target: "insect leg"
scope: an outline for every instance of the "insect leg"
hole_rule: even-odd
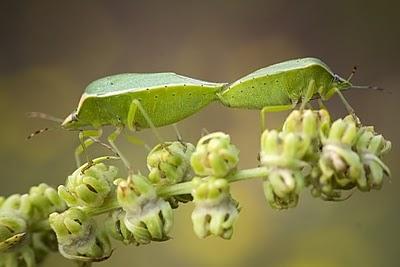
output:
[[[304,109],[306,105],[312,98],[315,93],[317,88],[316,87],[315,80],[313,79],[312,78],[309,82],[307,89],[305,92],[305,95],[303,96],[302,103],[300,109],[301,110],[303,110]]]
[[[162,144],[163,140],[153,123],[150,118],[148,114],[145,110],[140,102],[136,99],[134,99],[131,104],[129,110],[127,118],[127,122],[128,128],[132,131],[136,130],[134,124],[135,120],[135,116],[138,108],[141,113],[145,119],[148,125],[152,130],[159,142]]]
[[[173,123],[173,127],[176,134],[177,140],[181,142],[182,142],[183,138],[182,140],[182,136],[178,128],[177,123]]]
[[[260,112],[260,116],[261,122],[260,120],[261,130],[262,132],[266,129],[265,122],[266,113],[269,112],[277,112],[289,110],[294,108],[296,104],[295,103],[293,104],[287,105],[269,106],[264,107]]]
[[[335,90],[336,92],[339,96],[349,114],[351,115],[358,124],[360,124],[360,122],[358,118],[355,113],[354,109],[352,107],[345,98],[341,91],[337,88],[335,86]]]
[[[102,130],[98,129],[94,130],[86,130],[80,131],[79,136],[80,144],[75,150],[75,158],[78,169],[81,165],[80,156],[83,152],[85,154],[87,162],[91,162],[87,154],[87,148],[92,145],[95,141],[93,141],[99,138],[100,138],[102,134]]]
[[[115,143],[115,141],[122,132],[123,130],[123,126],[117,126],[116,130],[109,135],[107,139],[111,146],[117,153],[124,164],[128,170],[129,172],[132,169],[130,164],[128,160],[123,156],[118,148]]]
[[[137,145],[144,146],[147,151],[149,152],[151,151],[151,147],[147,144],[141,139],[133,135],[127,134],[125,130],[124,134],[127,140],[131,143],[135,145]]]

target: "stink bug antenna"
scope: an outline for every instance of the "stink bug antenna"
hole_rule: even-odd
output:
[[[37,130],[25,138],[28,140],[39,134],[41,134],[45,132],[57,129],[61,127],[61,123],[64,121],[62,119],[55,117],[45,113],[39,112],[28,112],[27,115],[30,118],[37,118],[46,120],[56,122],[58,125],[54,127],[47,127]]]
[[[355,74],[357,70],[357,69],[358,68],[356,64],[354,67],[353,65],[353,68],[350,74],[347,79],[348,82],[350,82],[350,81]]]
[[[362,89],[369,89],[379,91],[390,92],[385,89],[377,86],[367,85],[352,85],[351,88]],[[352,70],[348,78],[347,79],[348,83],[352,79],[356,72],[359,66],[355,65]]]
[[[28,112],[27,115],[30,118],[37,118],[51,121],[59,123],[61,123],[64,121],[61,119],[48,114],[40,112]]]
[[[54,130],[60,128],[60,126],[55,126],[57,127],[47,127],[37,130],[29,135],[29,136],[26,137],[26,140],[28,140],[39,134],[41,134],[48,131]]]
[[[361,89],[370,89],[380,91],[390,92],[385,89],[377,86],[365,85],[352,85],[352,88]]]

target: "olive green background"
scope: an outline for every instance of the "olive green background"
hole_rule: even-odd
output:
[[[398,178],[399,164],[399,66],[400,28],[397,1],[174,1],[0,1],[0,112],[2,120],[0,135],[0,194],[24,193],[32,186],[43,181],[55,186],[64,182],[66,176],[74,170],[73,150],[78,144],[77,133],[55,130],[26,142],[25,137],[34,130],[55,124],[49,122],[25,117],[27,111],[40,111],[63,117],[74,109],[85,86],[94,79],[114,73],[171,71],[201,79],[213,81],[232,81],[258,68],[292,58],[311,56],[322,58],[336,73],[346,77],[356,63],[360,68],[352,81],[358,84],[372,84],[384,87],[388,91],[354,90],[345,94],[364,124],[375,125],[376,129],[393,142],[393,150],[385,159],[393,173],[392,180],[386,179],[383,190],[366,193],[355,192],[346,202],[330,203],[311,198],[308,189],[303,193],[298,207],[287,211],[274,211],[265,202],[260,181],[243,182],[233,185],[233,195],[241,203],[242,209],[232,240],[228,241],[215,238],[197,239],[191,229],[190,213],[193,208],[191,204],[183,205],[176,213],[172,240],[139,247],[116,244],[118,248],[110,259],[97,266],[275,266],[281,267],[316,266],[399,266],[400,187]],[[227,109],[216,103],[180,123],[179,127],[185,139],[194,142],[200,137],[202,127],[211,131],[220,130],[230,134],[234,143],[241,149],[241,168],[256,167],[259,142],[259,119],[257,111]],[[119,144],[132,161],[135,167],[145,172],[145,150],[120,139]],[[335,118],[347,114],[337,96],[327,103]],[[59,255],[52,255],[43,266],[74,266]],[[279,127],[287,113],[269,115],[268,124],[269,128]],[[146,129],[138,135],[151,145],[155,144],[155,137]],[[160,131],[166,139],[175,139],[172,127],[165,127]],[[91,156],[106,154],[107,150],[98,147],[88,150]]]

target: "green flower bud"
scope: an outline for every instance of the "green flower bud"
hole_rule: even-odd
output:
[[[113,190],[115,187],[113,183],[119,170],[113,166],[108,166],[103,163],[99,163],[92,166],[83,173],[78,169],[67,179],[66,186],[62,185],[58,187],[58,195],[66,202],[69,207],[97,207],[101,206]]]
[[[389,168],[385,165],[381,159],[384,154],[391,150],[391,142],[384,139],[384,137],[375,133],[373,127],[362,127],[359,129],[359,133],[357,141],[355,145],[355,149],[358,153],[361,159],[364,169],[366,176],[367,182],[363,187],[359,188],[364,191],[368,191],[371,189],[380,189],[383,183],[384,175],[390,176],[390,172]]]
[[[105,223],[108,234],[115,239],[121,241],[125,244],[127,245],[133,243],[133,244],[137,244],[132,233],[126,226],[124,220],[126,213],[125,211],[121,209],[117,209],[110,213],[109,214]]]
[[[28,233],[27,235],[29,219],[32,211],[30,202],[28,194],[21,195],[15,194],[10,196],[4,200],[0,210],[0,252],[4,252],[14,250],[16,248],[20,249],[27,239]]]
[[[147,165],[150,172],[148,178],[153,184],[162,185],[170,185],[186,181],[191,178],[190,158],[195,149],[195,148],[192,144],[176,141],[174,142],[167,142],[159,144],[152,149],[147,158]]]
[[[271,207],[275,209],[286,209],[294,207],[297,205],[299,199],[299,195],[301,191],[304,187],[305,179],[303,174],[299,171],[294,171],[294,172],[289,169],[275,169],[272,170],[263,184],[264,193],[267,200]]]
[[[336,144],[352,146],[355,142],[357,138],[357,123],[352,115],[348,115],[343,119],[339,119],[332,123],[332,125],[329,131],[327,136],[323,136],[322,140],[323,144]]]
[[[200,238],[204,238],[210,235],[220,236],[225,239],[230,239],[233,233],[233,226],[238,217],[239,213],[238,203],[230,196],[229,189],[229,183],[224,179],[212,177],[203,179],[197,178],[193,179],[194,188],[192,192],[195,205],[195,209],[193,210],[192,217],[193,226],[195,234]]]
[[[317,111],[309,110],[299,111],[301,110],[295,110],[291,112],[285,121],[282,129],[284,133],[285,132],[299,133],[309,138],[314,139],[318,138],[320,133],[325,133],[329,130],[330,126],[330,116],[326,109],[321,109]]]
[[[28,194],[18,195],[20,194],[13,194],[4,200],[2,207],[1,205],[1,210],[4,211],[8,211],[17,213],[20,216],[25,218],[26,219],[30,217],[32,210],[31,202],[30,202]]]
[[[239,150],[234,145],[230,143],[230,136],[220,132],[216,132],[207,135],[201,138],[198,143],[196,149],[191,158],[191,164],[195,173],[200,176],[207,176],[224,177],[236,170],[239,159]]]
[[[65,257],[69,259],[88,262],[106,260],[111,254],[111,245],[107,235],[102,230],[97,228],[95,221],[79,208],[71,208],[62,213],[52,213],[49,217],[49,222],[51,227],[56,234],[60,253]]]
[[[302,160],[310,145],[310,138],[303,138],[300,134],[279,132],[275,130],[269,131],[265,130],[261,137],[261,150],[260,157],[261,165],[270,168],[281,167],[298,169],[308,165]]]
[[[156,241],[163,241],[169,239],[168,234],[172,228],[173,220],[173,215],[171,206],[167,201],[158,197],[155,188],[146,177],[139,175],[133,175],[132,179],[124,180],[120,180],[118,184],[117,197],[119,203],[125,212],[124,221],[126,228],[133,234],[134,238],[138,244],[148,244],[151,240]]]
[[[0,253],[3,252],[9,251],[23,243],[27,236],[26,232],[27,230],[27,223],[25,219],[21,218],[18,214],[5,211],[0,212]]]
[[[63,211],[66,209],[66,205],[64,201],[60,198],[56,190],[44,183],[43,183],[38,186],[31,187],[29,194],[29,199],[31,203],[34,213],[34,217],[39,219],[43,219],[48,217],[50,213]]]
[[[329,132],[326,136],[323,136],[322,142],[323,146],[321,155],[318,164],[321,173],[319,177],[314,177],[318,180],[312,182],[317,192],[321,192],[326,199],[336,199],[340,194],[338,190],[347,190],[357,186],[360,188],[367,186],[367,181],[361,160],[359,156],[352,148],[357,140],[357,127],[355,119],[350,115],[343,119],[339,119],[334,122]]]

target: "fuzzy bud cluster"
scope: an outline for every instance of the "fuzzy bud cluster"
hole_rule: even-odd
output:
[[[117,196],[118,202],[123,209],[116,214],[111,215],[111,220],[119,220],[119,225],[123,224],[119,231],[115,229],[113,231],[118,237],[116,238],[128,243],[147,244],[152,241],[163,241],[169,239],[168,234],[172,228],[173,220],[173,216],[172,209],[168,201],[158,197],[155,188],[151,183],[148,178],[141,175],[134,175],[126,180],[118,180]]]
[[[115,189],[113,182],[116,178],[119,170],[113,166],[108,166],[103,163],[99,163],[92,166],[83,172],[79,169],[67,178],[66,186],[60,185],[58,188],[58,193],[63,200],[67,203],[69,207],[89,207],[93,208],[102,206],[104,202]]]
[[[48,226],[47,220],[50,213],[65,210],[66,206],[64,201],[60,199],[55,189],[45,184],[41,184],[31,188],[28,194],[21,195],[17,194],[12,195],[6,198],[0,198],[0,267],[29,266],[37,266],[51,252],[57,250],[57,241],[53,233]]]
[[[175,141],[173,142],[166,142],[159,144],[152,149],[148,155],[147,160],[147,166],[149,170],[148,180],[157,187],[167,186],[188,181],[194,176],[190,164],[190,159],[195,149],[194,145],[190,143],[186,143],[179,141]],[[191,195],[186,194],[168,198],[172,208],[177,208],[180,202],[187,202],[192,200]]]

